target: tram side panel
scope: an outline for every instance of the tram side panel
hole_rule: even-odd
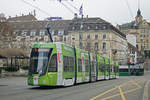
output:
[[[77,79],[76,77],[77,81],[76,79],[77,83],[82,83],[91,81],[90,80],[90,67],[89,60],[89,56],[88,52],[77,48],[76,50],[76,54],[77,68]]]
[[[91,64],[91,77],[90,77],[92,82],[96,81],[97,77],[97,73],[96,60],[96,55],[94,53],[90,53],[90,58],[91,62],[90,60]]]
[[[105,58],[105,79],[110,79],[110,66],[109,59],[107,58]]]
[[[104,61],[103,57],[102,57],[98,55],[97,56],[97,72],[98,72],[97,76],[97,80],[104,80],[105,79],[104,66]]]

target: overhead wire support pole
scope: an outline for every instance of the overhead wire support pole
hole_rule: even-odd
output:
[[[83,49],[81,46],[81,41],[82,37],[81,36],[82,32],[81,34],[83,27],[83,4],[82,4],[79,10],[79,15],[81,15],[80,30],[79,35],[79,48],[82,49]],[[83,45],[82,44],[82,46],[83,46]]]

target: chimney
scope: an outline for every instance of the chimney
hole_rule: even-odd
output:
[[[88,15],[86,17],[88,20]]]
[[[34,16],[36,16],[36,10],[34,8],[34,12],[33,10],[34,13]]]
[[[77,19],[78,17],[77,13],[74,14],[74,19]]]

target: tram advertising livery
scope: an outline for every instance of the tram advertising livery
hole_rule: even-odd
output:
[[[105,58],[101,56],[87,52],[87,51],[81,49],[75,48],[65,44],[55,42],[57,43],[38,43],[34,44],[32,49],[31,52],[30,59],[30,63],[28,79],[28,85],[37,86],[68,86],[78,84],[78,83],[91,82],[95,81],[108,79],[119,78],[119,74],[118,69],[119,66],[117,62],[112,60],[108,58]]]

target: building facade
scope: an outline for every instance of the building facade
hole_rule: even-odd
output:
[[[79,18],[75,17],[74,19],[70,20],[44,20],[40,21],[35,18],[31,14],[27,15],[14,17],[9,18],[7,21],[13,32],[12,31],[13,36],[11,44],[11,48],[20,48],[28,52],[29,55],[32,45],[36,42],[51,42],[49,36],[47,29],[49,30],[51,35],[54,42],[63,42],[67,44],[69,44],[78,48],[84,49],[90,52],[99,54],[100,55],[119,61],[120,64],[125,64],[127,61],[128,54],[127,53],[128,46],[126,38],[126,35],[121,32],[111,24],[100,18],[94,17],[96,18]]]
[[[127,51],[128,47],[127,43],[126,36],[118,30],[112,25],[109,23],[105,21],[100,18],[82,18],[84,19],[79,18],[75,18],[75,20],[74,18],[71,24],[70,22],[69,31],[69,44],[78,48],[84,49],[93,53],[96,53],[105,57],[107,57],[116,60],[120,62],[120,64],[125,64],[127,61]]]
[[[127,34],[131,34],[135,36],[136,36],[136,46],[139,51],[145,52],[146,55],[147,55],[146,53],[148,53],[150,58],[150,40],[149,41],[150,35],[150,23],[145,20],[142,15],[140,9],[138,9],[137,14],[134,21],[132,21],[132,22],[121,25],[116,26],[124,33]]]

